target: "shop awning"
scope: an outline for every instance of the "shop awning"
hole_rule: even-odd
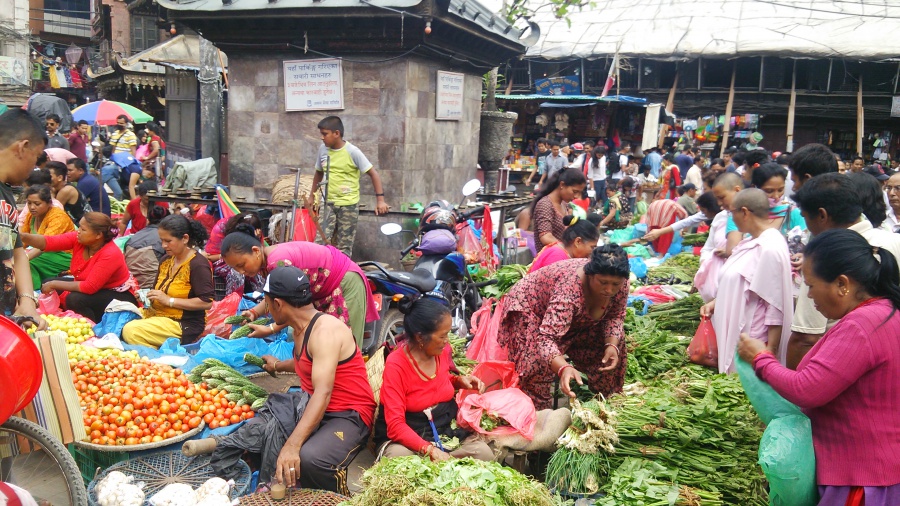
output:
[[[557,101],[579,101],[602,102],[619,102],[637,104],[646,104],[647,100],[643,98],[618,95],[613,95],[602,97],[591,95],[547,95],[535,94],[515,95],[497,94],[495,99],[510,100],[524,100]]]

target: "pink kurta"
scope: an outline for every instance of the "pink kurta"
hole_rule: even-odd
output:
[[[771,316],[773,310],[779,310],[783,316],[781,340],[778,351],[779,361],[783,363],[790,333],[790,326],[793,315],[793,300],[789,253],[786,241],[777,229],[767,229],[757,239],[745,238],[736,246],[720,272],[715,311],[711,319],[716,333],[719,357],[719,373],[735,372],[734,355],[741,332],[757,337],[766,335],[768,319],[758,317],[760,309]],[[775,308],[761,307],[760,303]],[[766,328],[753,328],[764,325]]]

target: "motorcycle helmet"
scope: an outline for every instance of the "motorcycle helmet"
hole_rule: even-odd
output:
[[[451,204],[445,200],[431,201],[423,211],[420,220],[420,231],[425,232],[437,229],[444,229],[453,231],[455,227],[457,219],[456,213]]]

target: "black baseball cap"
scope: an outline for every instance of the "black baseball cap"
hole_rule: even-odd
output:
[[[262,291],[272,297],[277,297],[281,298],[290,297],[294,298],[298,297],[302,298],[310,292],[310,282],[306,274],[299,268],[292,266],[281,266],[274,269],[268,276]]]
[[[890,175],[886,174],[884,170],[879,166],[871,165],[864,168],[863,171],[864,172],[871,175],[880,181],[884,181],[890,178]]]

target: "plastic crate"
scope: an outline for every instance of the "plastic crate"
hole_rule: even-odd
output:
[[[128,452],[107,452],[88,449],[69,444],[67,447],[78,467],[86,486],[91,482],[98,473],[97,469],[100,468],[100,472],[117,463],[128,460],[132,455]]]

